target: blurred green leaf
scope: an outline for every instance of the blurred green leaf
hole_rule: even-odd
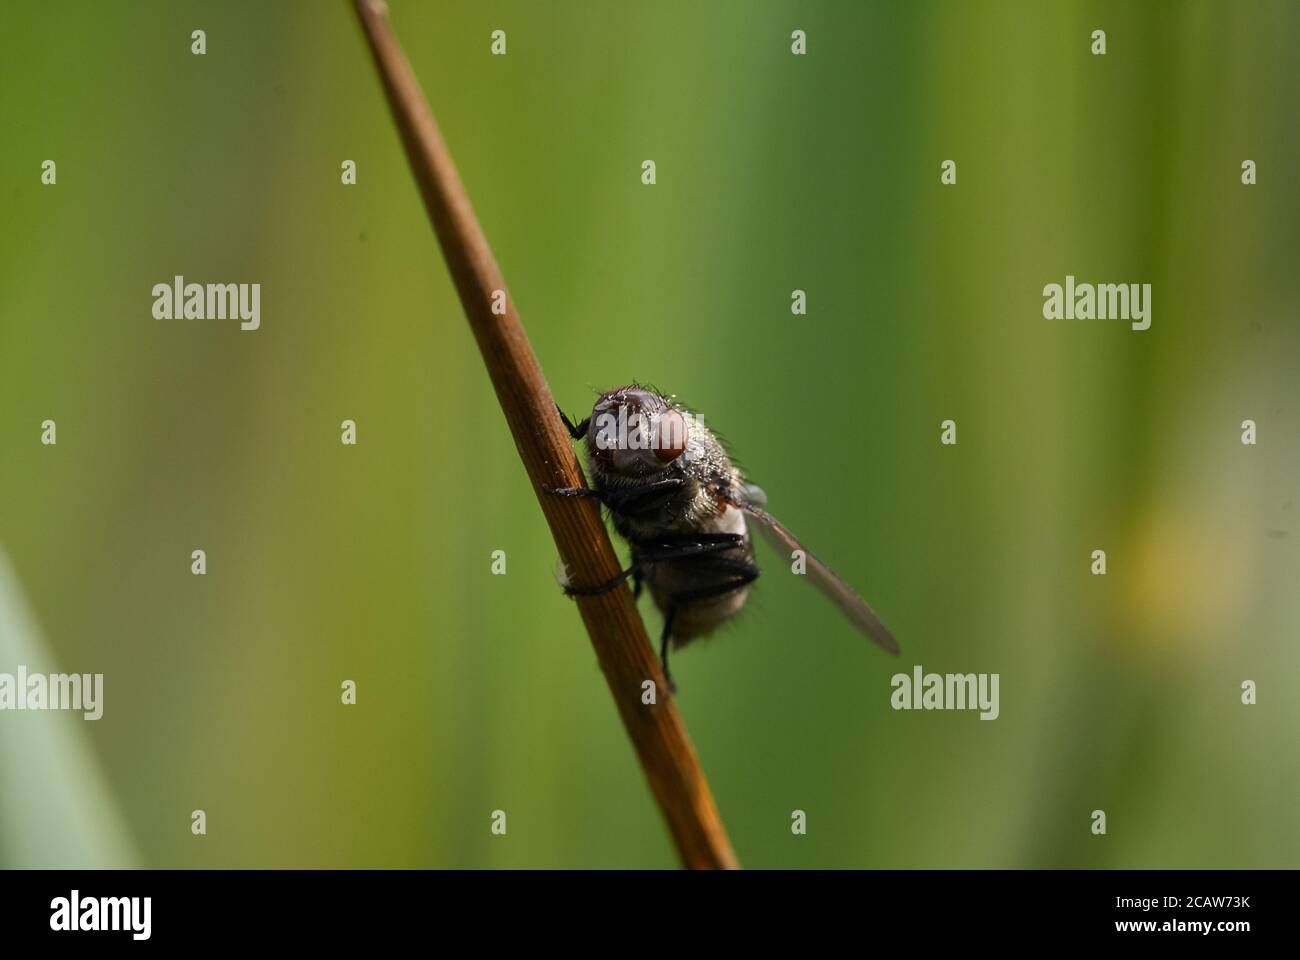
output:
[[[89,722],[78,711],[0,711],[0,866],[7,868],[123,868],[137,865],[133,847],[115,801],[101,775],[83,726]],[[25,665],[29,673],[61,672],[24,602],[20,586],[6,554],[0,548],[0,672],[14,673],[19,665]]]

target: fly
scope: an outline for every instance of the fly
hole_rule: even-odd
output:
[[[747,484],[718,439],[699,419],[671,398],[635,384],[607,392],[598,399],[590,416],[576,424],[560,413],[572,439],[585,441],[591,488],[552,488],[554,495],[594,498],[608,508],[615,531],[631,546],[631,566],[609,581],[592,587],[565,586],[570,597],[602,594],[632,578],[634,598],[647,586],[664,619],[659,655],[670,689],[674,689],[668,664],[669,652],[707,634],[740,612],[760,571],[755,563],[749,523],[781,554],[803,553],[808,577],[862,633],[891,654],[898,654],[897,642],[868,604],[843,580],[801,544],[790,531],[762,508],[767,500],[759,488]]]

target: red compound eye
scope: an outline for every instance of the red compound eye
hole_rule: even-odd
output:
[[[670,409],[659,418],[656,428],[655,454],[659,461],[666,464],[675,460],[685,452],[688,439],[688,428],[686,420],[680,412]]]

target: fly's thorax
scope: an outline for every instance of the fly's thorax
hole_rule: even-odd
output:
[[[647,512],[645,504],[625,510],[612,503],[609,508],[615,529],[626,538],[635,539],[692,529],[708,511],[710,499],[700,484],[678,469],[668,469],[644,478],[630,478],[602,468],[598,459],[592,458],[589,462],[591,485],[599,491],[626,493],[649,488],[655,483],[666,480],[681,480],[681,485],[653,499]]]
[[[620,514],[614,507],[616,530],[631,539],[710,528],[725,506],[724,493],[740,480],[721,443],[702,420],[668,398],[634,384],[604,393],[593,408],[585,439],[591,484],[600,491],[626,493],[640,488],[651,489],[665,481],[678,481],[681,486],[653,502],[650,512],[642,508]]]

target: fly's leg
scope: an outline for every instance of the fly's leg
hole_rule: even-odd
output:
[[[664,623],[660,641],[660,658],[669,691],[676,695],[677,689],[669,668],[669,654],[672,644],[672,630],[678,611],[685,605],[715,596],[723,595],[754,581],[759,575],[759,567],[747,560],[712,556],[741,547],[745,538],[741,534],[684,534],[676,537],[637,546],[643,556],[656,550],[659,559],[671,559],[700,558],[701,565],[706,571],[721,573],[728,577],[724,581],[701,588],[679,591],[669,595],[664,610]]]
[[[621,490],[603,491],[585,487],[558,487],[542,486],[546,492],[560,496],[586,496],[600,500],[613,508],[621,509],[630,505],[636,507],[641,501],[670,490],[676,490],[685,482],[679,478],[671,478],[665,480]]]
[[[597,500],[614,511],[636,515],[655,511],[685,482],[679,478],[672,478],[642,486],[621,490],[599,490],[583,487],[542,487],[546,492],[556,496],[571,497],[584,497]]]
[[[669,674],[668,663],[672,625],[677,612],[682,606],[728,593],[745,586],[757,579],[760,571],[756,565],[747,561],[732,562],[726,561],[717,563],[717,570],[728,571],[732,574],[724,581],[705,587],[675,592],[669,596],[666,610],[664,630],[661,639],[661,660],[670,691],[675,694],[676,687]]]
[[[577,440],[582,439],[586,434],[591,417],[584,419],[577,424],[573,423],[561,409],[557,405],[556,409],[567,431],[572,439]]]
[[[679,533],[660,537],[635,540],[633,544],[641,558],[647,562],[682,559],[695,556],[720,552],[741,546],[745,539],[744,534],[718,533]]]
[[[622,571],[613,578],[593,587],[565,586],[564,593],[569,597],[601,595],[613,589],[629,577],[634,577],[634,598],[639,596],[645,567],[658,561],[680,559],[736,548],[743,540],[743,536],[735,534],[684,534],[650,541],[637,541],[637,560],[627,569]]]
[[[704,587],[675,592],[669,596],[670,605],[675,608],[682,605],[726,594],[749,584],[756,580],[760,572],[757,566],[747,561],[733,563],[719,564],[718,569],[722,571],[729,571],[732,575],[724,581]]]
[[[672,626],[676,610],[674,606],[669,606],[665,613],[660,645],[660,655],[662,668],[669,693],[676,694],[676,686],[669,669],[669,654]]]
[[[589,417],[576,424],[570,420],[564,412],[557,405],[556,410],[568,433],[573,440],[581,439],[586,433],[590,421]],[[588,496],[600,499],[600,495],[597,491],[586,488],[574,487],[563,488],[545,487],[546,492],[561,496]]]
[[[685,482],[680,478],[671,478],[639,486],[622,489],[606,491],[601,500],[613,511],[634,516],[651,514],[661,509],[665,502],[673,496]]]
[[[590,488],[582,487],[552,487],[544,485],[543,488],[547,493],[558,496],[567,497],[587,497],[599,500],[603,500],[600,492]]]
[[[636,563],[631,567],[622,571],[614,577],[594,587],[578,587],[570,585],[564,586],[563,591],[565,595],[571,598],[582,596],[597,596],[605,594],[616,587],[630,576],[635,576],[639,568]]]

